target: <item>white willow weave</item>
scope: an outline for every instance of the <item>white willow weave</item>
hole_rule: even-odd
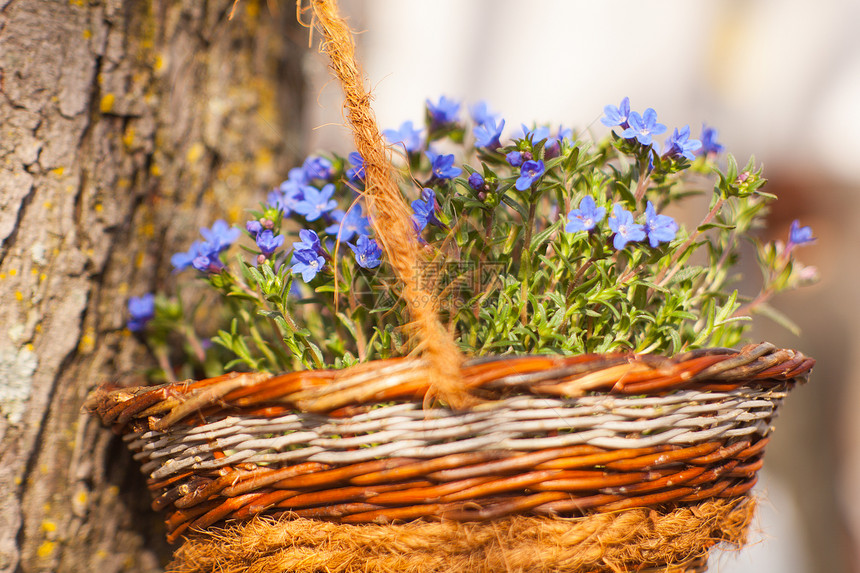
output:
[[[352,417],[333,418],[311,413],[294,413],[269,419],[229,416],[195,427],[175,426],[168,431],[132,432],[123,437],[151,479],[162,479],[187,470],[212,470],[240,463],[266,464],[312,462],[347,464],[387,457],[430,458],[465,452],[485,450],[529,451],[583,444],[611,449],[641,448],[662,445],[692,445],[735,437],[768,434],[771,420],[787,392],[743,387],[726,392],[678,391],[670,395],[646,397],[588,396],[571,399],[553,399],[528,396],[519,396],[480,405],[471,411],[457,412],[445,409],[423,409],[417,402],[386,405]],[[223,452],[226,456],[218,458],[214,452]]]

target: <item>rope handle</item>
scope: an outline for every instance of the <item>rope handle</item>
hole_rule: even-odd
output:
[[[365,162],[365,189],[362,194],[367,201],[370,219],[378,240],[395,272],[411,321],[406,327],[415,348],[426,360],[430,388],[425,396],[425,405],[437,398],[454,408],[464,408],[475,402],[458,377],[463,358],[451,334],[441,322],[438,312],[438,299],[419,284],[415,271],[423,258],[408,208],[400,191],[394,169],[370,104],[371,96],[365,87],[360,66],[356,60],[353,36],[345,20],[340,16],[336,0],[311,0],[312,18],[310,24],[302,21],[302,0],[297,0],[297,18],[300,24],[313,30],[318,29],[324,37],[320,50],[329,56],[331,72],[340,81],[344,94],[344,107],[353,134],[356,148]]]

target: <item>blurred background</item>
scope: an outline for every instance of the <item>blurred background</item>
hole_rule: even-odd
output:
[[[860,370],[851,358],[860,348],[860,309],[858,255],[860,241],[860,65],[860,0],[720,0],[706,3],[681,0],[622,1],[376,0],[369,2],[345,0],[340,3],[359,35],[359,55],[375,97],[375,110],[382,128],[397,127],[403,120],[423,121],[424,99],[445,95],[472,103],[483,98],[506,119],[506,135],[532,121],[590,128],[599,137],[607,132],[599,122],[603,108],[629,95],[634,111],[652,107],[669,130],[689,124],[695,138],[704,122],[719,129],[720,141],[743,165],[752,153],[764,165],[768,191],[780,196],[770,216],[770,238],[786,239],[792,219],[811,226],[818,241],[797,254],[801,262],[819,267],[821,283],[773,301],[803,328],[799,338],[761,317],[753,337],[801,351],[819,360],[809,384],[796,390],[788,399],[777,424],[757,490],[762,502],[751,549],[713,557],[711,570],[726,573],[753,571],[792,573],[860,571]],[[331,150],[344,154],[353,149],[342,115],[340,88],[329,79],[325,58],[313,53],[304,64],[311,79],[308,89],[307,146],[296,153]],[[747,276],[749,294],[756,292],[758,276],[755,270]]]

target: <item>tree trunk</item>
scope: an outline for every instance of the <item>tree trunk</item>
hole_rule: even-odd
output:
[[[291,5],[243,0],[229,21],[232,0],[139,1],[99,0],[0,0],[0,571],[10,573],[44,571],[77,572],[158,571],[169,556],[160,517],[151,512],[142,476],[120,441],[80,408],[88,392],[100,383],[141,371],[150,360],[124,327],[126,299],[171,283],[169,255],[187,248],[198,228],[220,217],[235,221],[265,197],[264,192],[280,180],[300,147],[303,82],[300,66],[308,35],[295,24]]]

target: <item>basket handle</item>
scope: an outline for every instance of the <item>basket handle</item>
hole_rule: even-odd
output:
[[[408,208],[398,186],[389,151],[385,145],[370,104],[371,96],[365,87],[360,66],[356,60],[353,36],[346,22],[339,14],[336,0],[311,0],[312,20],[308,25],[301,20],[302,0],[297,0],[297,17],[301,25],[320,31],[324,37],[320,50],[329,56],[331,71],[341,84],[344,94],[344,107],[354,138],[355,145],[365,162],[365,188],[363,195],[367,201],[370,218],[378,240],[396,274],[401,296],[406,303],[411,321],[407,326],[410,337],[415,344],[414,351],[423,355],[429,365],[430,389],[425,397],[425,405],[436,398],[455,408],[464,408],[475,401],[460,381],[460,369],[463,359],[451,334],[442,323],[438,314],[438,297],[420,284],[415,272],[423,258]]]

